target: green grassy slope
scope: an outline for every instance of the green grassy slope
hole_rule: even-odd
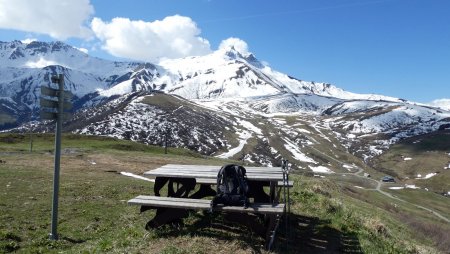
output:
[[[405,140],[395,145],[389,150],[374,160],[373,167],[387,172],[392,172],[392,174],[409,184],[415,184],[423,189],[427,188],[430,191],[438,193],[446,193],[450,191],[450,131],[439,131],[430,134],[419,136]],[[417,179],[420,174],[422,178],[431,173],[437,173],[437,175],[427,179]]]
[[[243,226],[226,223],[220,214],[206,214],[194,212],[185,221],[185,225],[177,228],[168,227],[147,231],[143,227],[154,214],[154,210],[139,214],[137,206],[127,206],[126,201],[140,194],[152,194],[152,183],[116,174],[123,171],[139,174],[167,163],[206,164],[222,165],[229,162],[199,155],[183,149],[170,149],[167,156],[161,148],[101,137],[66,135],[63,140],[63,151],[61,173],[59,232],[61,241],[49,241],[53,164],[53,135],[34,135],[34,153],[29,153],[29,137],[17,134],[0,134],[0,184],[2,188],[0,195],[0,253],[16,252],[23,253],[104,253],[265,253],[263,248],[264,240]],[[436,253],[450,247],[448,236],[441,232],[448,232],[450,227],[427,213],[408,204],[397,203],[374,191],[355,188],[355,180],[322,179],[296,175],[292,175],[296,185],[291,190],[292,206],[288,221],[289,231],[285,228],[285,220],[281,223],[274,253],[416,253]],[[416,219],[408,218],[412,214]],[[371,188],[370,184],[364,187]]]

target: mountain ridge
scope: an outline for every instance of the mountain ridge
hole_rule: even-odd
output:
[[[319,164],[315,159],[307,157],[300,149],[319,143],[309,138],[306,131],[314,133],[332,146],[342,145],[342,149],[356,155],[366,161],[380,154],[391,145],[404,138],[431,132],[447,127],[450,122],[450,112],[388,96],[369,94],[355,94],[326,83],[303,81],[274,70],[260,62],[252,53],[242,54],[232,47],[218,50],[208,55],[164,60],[157,64],[138,62],[115,62],[91,57],[75,48],[60,42],[49,43],[33,42],[26,44],[16,41],[10,43],[0,42],[0,73],[7,73],[0,82],[0,109],[4,119],[16,118],[16,126],[32,119],[38,119],[40,88],[41,84],[49,84],[50,76],[61,72],[65,77],[65,88],[74,94],[74,119],[66,124],[67,128],[75,133],[106,135],[153,144],[160,144],[166,127],[170,126],[174,146],[189,148],[208,155],[219,156],[226,154],[232,157],[273,166],[279,156],[290,157],[302,164],[303,169]],[[279,115],[286,119],[294,118],[297,123],[284,125],[276,123]],[[41,68],[29,68],[32,61],[44,63],[59,63]],[[178,112],[173,114],[173,109],[165,107],[166,103],[185,106]],[[283,142],[276,147],[270,145],[271,136],[276,136]],[[296,124],[314,126],[312,130],[299,129]],[[44,124],[37,129],[49,130],[53,127]],[[4,127],[14,127],[14,123],[5,121]],[[273,132],[263,130],[266,124],[272,128]],[[183,104],[184,99],[194,104]],[[263,119],[258,122],[250,119]],[[144,112],[154,117],[145,116]]]

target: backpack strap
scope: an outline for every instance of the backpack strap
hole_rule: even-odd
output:
[[[246,172],[245,168],[244,168],[240,166],[236,165],[235,168],[236,174],[237,172],[240,188],[240,189],[243,195],[247,196],[247,189],[244,181],[246,181]]]
[[[227,166],[222,166],[218,173],[217,177],[216,192],[217,193],[215,197],[213,199],[211,203],[210,212],[212,212],[212,208],[215,207],[218,202],[220,202],[219,200],[221,199],[220,194],[219,196],[221,183],[223,181],[224,169]]]
[[[216,188],[217,188],[217,192],[219,192],[219,187],[221,183],[222,179],[223,181],[224,169],[227,166],[222,166],[218,173],[217,179],[217,183]]]
[[[247,208],[249,203],[248,194],[248,187],[246,175],[246,170],[244,167],[236,165],[236,168],[238,172],[239,176],[239,180],[240,188],[242,193],[241,194],[244,198],[244,202],[243,204],[244,208]]]

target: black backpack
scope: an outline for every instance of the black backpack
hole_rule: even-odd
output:
[[[212,202],[212,206],[219,204],[237,206],[241,206],[248,207],[248,186],[246,176],[246,171],[244,167],[238,165],[230,164],[222,167],[219,172],[217,178],[217,194]]]

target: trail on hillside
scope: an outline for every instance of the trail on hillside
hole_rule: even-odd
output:
[[[338,174],[350,174],[365,180],[368,180],[373,181],[377,183],[377,185],[375,189],[365,189],[368,190],[372,190],[377,191],[382,194],[392,199],[406,203],[416,207],[427,211],[433,214],[439,218],[447,222],[448,223],[450,223],[450,220],[437,212],[429,208],[416,204],[410,202],[397,197],[389,193],[384,191],[381,189],[382,183],[381,181],[369,178],[359,175],[359,174],[363,172],[363,168],[358,168],[358,172],[344,173],[335,173]]]
[[[381,189],[382,183],[381,181],[370,178],[365,177],[360,175],[364,170],[362,168],[356,167],[357,171],[355,172],[343,173],[336,173],[334,174],[342,175],[346,175],[350,174],[362,179],[371,181],[376,182],[377,185],[375,189],[365,189],[368,190],[373,190],[378,192],[392,199],[405,203],[409,204],[416,207],[427,211],[433,214],[439,218],[447,222],[448,223],[450,223],[450,219],[449,219],[437,212],[429,208],[416,204],[410,202],[397,197],[389,193],[384,191]],[[342,165],[343,165],[347,164],[337,159],[332,157],[327,154],[326,154],[312,146],[309,146],[309,148],[326,157],[337,162]],[[305,137],[315,144],[319,143],[314,139],[307,135],[304,135]]]

